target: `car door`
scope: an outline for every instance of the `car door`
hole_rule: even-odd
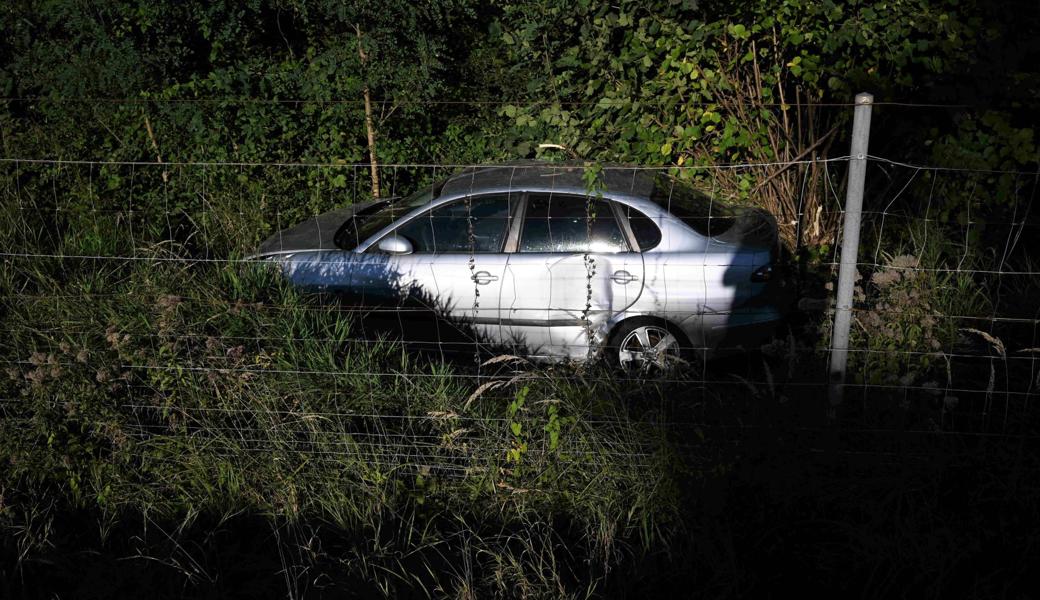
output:
[[[451,201],[419,214],[390,232],[409,241],[413,249],[412,254],[392,255],[379,253],[377,243],[372,252],[373,269],[365,276],[364,288],[377,289],[385,282],[390,282],[389,295],[397,298],[401,304],[397,315],[407,340],[440,343],[444,350],[463,349],[475,342],[494,343],[500,338],[499,299],[507,259],[503,249],[518,196],[506,194],[488,194],[471,196]]]
[[[633,252],[608,200],[574,194],[552,193],[529,193],[526,199],[515,252],[509,255],[502,292],[501,311],[504,337],[531,356],[587,358],[592,344],[601,342],[611,319],[634,303],[642,291],[643,266],[641,254]]]

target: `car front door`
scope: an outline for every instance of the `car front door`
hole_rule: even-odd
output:
[[[408,240],[413,250],[411,254],[393,255],[379,253],[377,243],[371,251],[374,269],[366,275],[362,287],[375,290],[389,281],[391,294],[403,302],[397,313],[406,341],[432,342],[440,345],[443,350],[465,350],[476,342],[493,344],[500,338],[499,299],[507,258],[503,250],[518,195],[489,194],[462,198],[426,211],[403,223],[390,233]]]
[[[501,311],[504,337],[530,355],[581,359],[587,357],[593,345],[601,341],[608,323],[637,300],[643,288],[643,256],[633,252],[608,200],[572,194],[548,193],[530,193],[527,197],[515,252],[510,254],[502,290]]]

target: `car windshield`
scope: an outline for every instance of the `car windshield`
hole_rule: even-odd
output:
[[[658,205],[678,218],[702,235],[709,237],[717,236],[724,233],[734,225],[737,214],[732,207],[718,200],[713,200],[711,196],[699,191],[689,184],[662,173],[656,179],[650,199]]]
[[[335,235],[335,244],[340,248],[346,250],[354,249],[377,232],[412,210],[429,203],[434,199],[436,192],[440,189],[439,185],[424,188],[408,196],[382,201],[357,212],[342,225]]]

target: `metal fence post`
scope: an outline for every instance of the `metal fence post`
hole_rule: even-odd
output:
[[[829,391],[830,407],[829,415],[831,419],[836,418],[837,407],[842,403],[845,381],[854,286],[856,276],[865,179],[873,95],[861,92],[855,99],[853,129],[851,143],[841,254],[829,367],[830,379]]]

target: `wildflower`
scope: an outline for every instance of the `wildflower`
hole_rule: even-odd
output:
[[[24,376],[24,378],[34,385],[42,384],[45,379],[46,375],[45,371],[41,368],[37,368],[27,372]]]
[[[156,302],[156,307],[165,312],[175,309],[182,301],[181,297],[174,295],[166,295],[159,298]]]
[[[229,349],[226,354],[228,358],[234,361],[240,361],[244,354],[244,346],[239,345]]]
[[[902,255],[891,258],[888,262],[888,265],[897,269],[916,269],[919,265],[919,258],[911,255]]]
[[[890,269],[886,269],[874,273],[871,278],[871,282],[879,288],[884,288],[900,281],[902,277],[898,271]]]
[[[106,328],[106,340],[113,349],[119,349],[119,348],[125,340],[119,333],[117,327],[113,325]]]

